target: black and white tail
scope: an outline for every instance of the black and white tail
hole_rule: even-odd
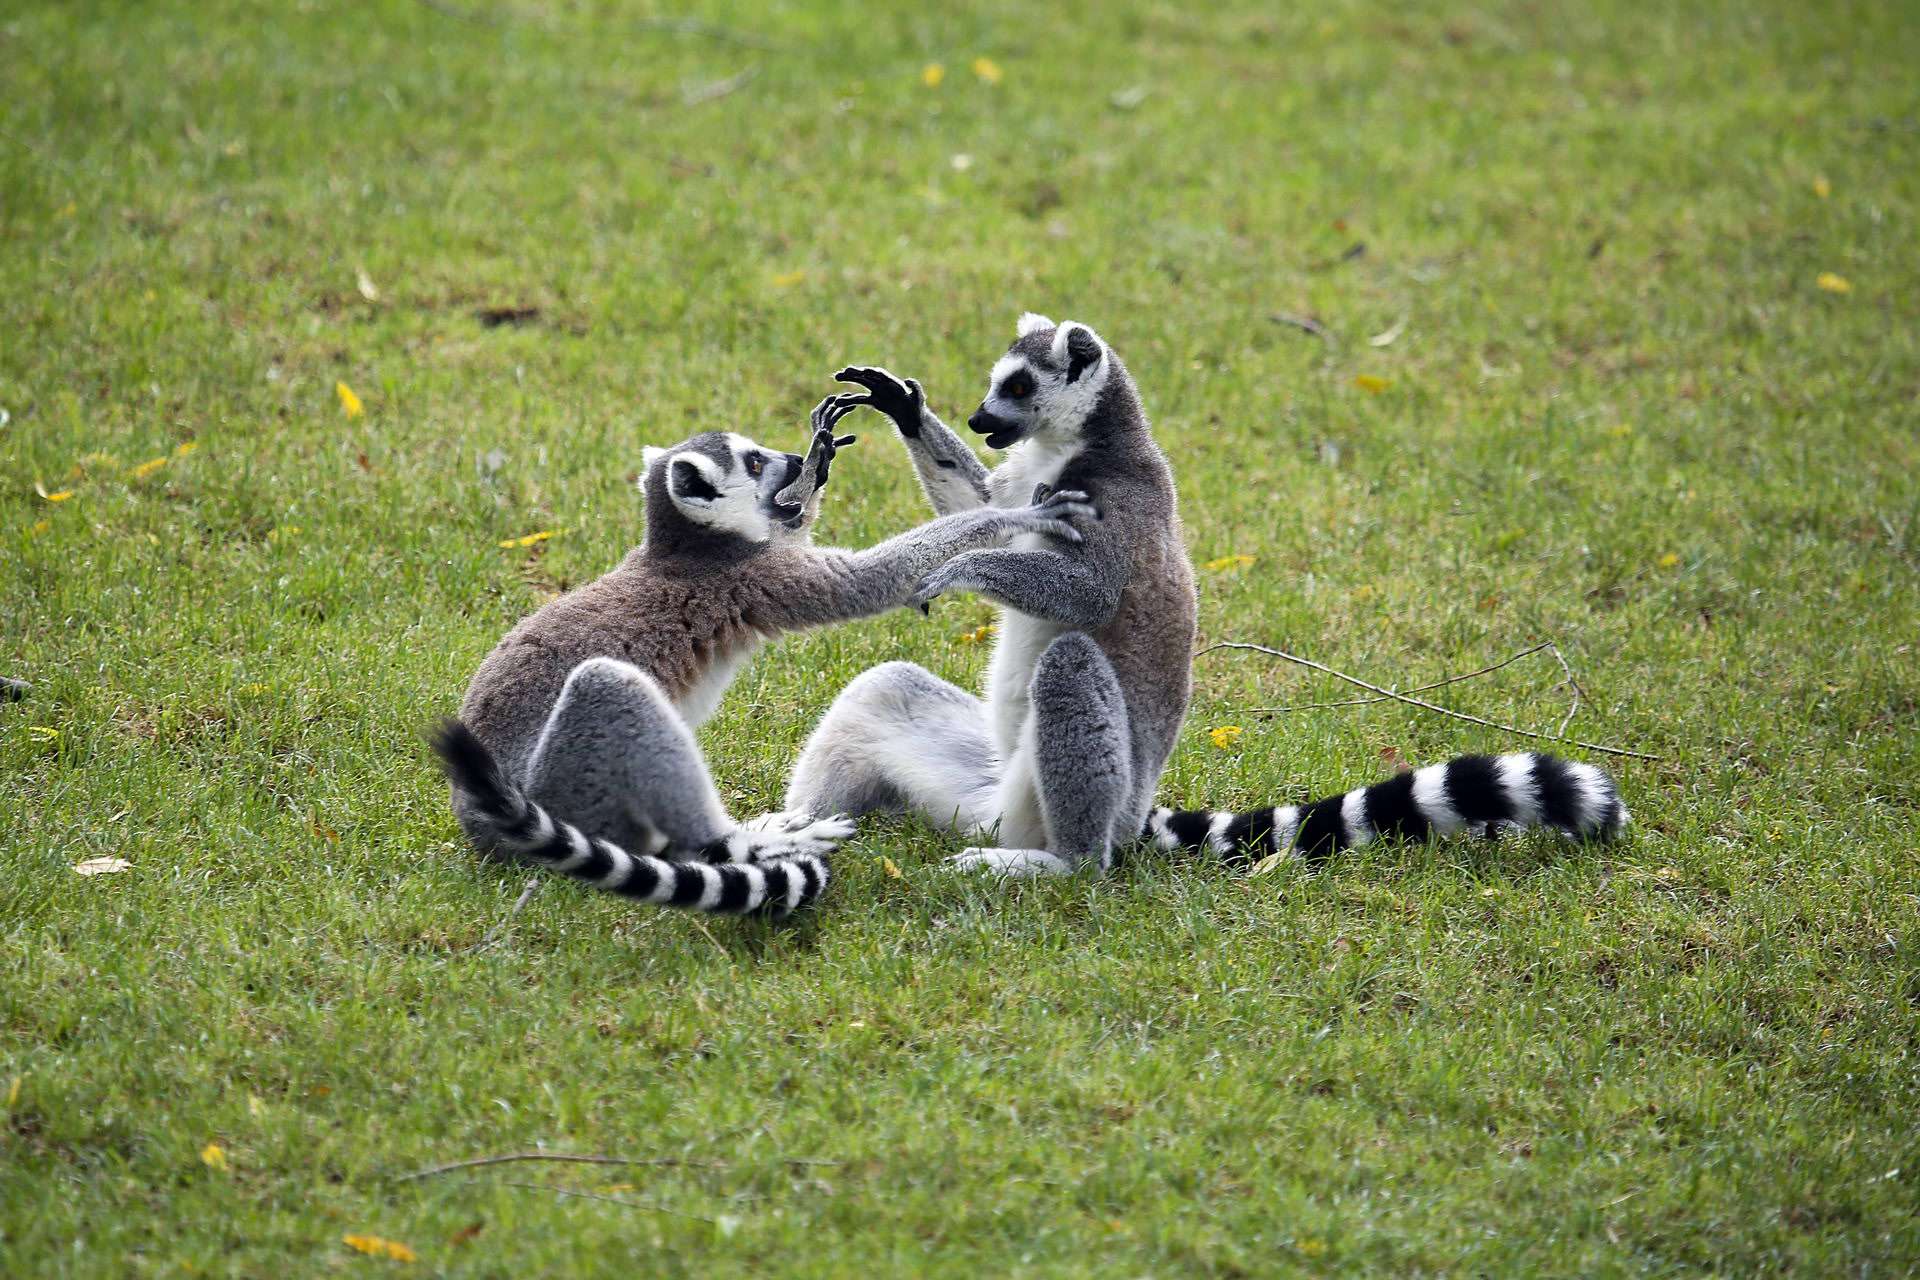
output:
[[[1463,831],[1491,837],[1508,828],[1548,826],[1580,839],[1607,839],[1618,835],[1631,819],[1611,778],[1597,767],[1535,752],[1496,756],[1473,755],[1399,774],[1390,780],[1299,806],[1285,806],[1242,813],[1154,809],[1141,836],[1160,848],[1205,851],[1234,866],[1256,862],[1277,852],[1317,866],[1338,852],[1390,835],[1416,840]]]
[[[550,871],[585,881],[608,891],[662,905],[713,913],[785,915],[815,901],[830,878],[825,858],[809,854],[748,863],[736,860],[752,853],[740,832],[682,859],[634,854],[552,816],[505,777],[488,748],[459,720],[447,720],[433,736],[432,745],[454,786],[467,796],[501,850],[529,859]]]

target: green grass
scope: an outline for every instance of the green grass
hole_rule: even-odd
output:
[[[0,715],[0,1262],[7,1275],[291,1275],[406,1268],[349,1252],[351,1232],[405,1241],[421,1275],[638,1274],[1909,1273],[1920,1268],[1920,898],[1920,487],[1919,22],[1912,4],[1335,4],[1280,11],[1026,4],[911,18],[838,6],[701,4],[693,31],[595,0],[123,5],[40,1],[0,12],[0,668],[35,687]],[[1554,638],[1589,694],[1574,730],[1663,757],[1618,768],[1637,826],[1621,846],[1376,847],[1316,877],[1151,866],[1109,881],[994,886],[941,872],[954,840],[902,822],[864,824],[822,909],[793,928],[667,915],[552,883],[483,951],[524,881],[462,848],[420,737],[501,632],[551,591],[601,573],[640,533],[639,448],[723,425],[792,447],[839,362],[876,359],[924,379],[939,410],[963,417],[1025,307],[1095,323],[1131,364],[1179,475],[1194,556],[1257,559],[1203,576],[1203,637],[1263,640],[1381,680],[1422,683]],[[1247,655],[1208,655],[1165,798],[1220,806],[1295,798],[1515,738],[1391,705],[1257,717],[1247,709],[1349,696],[1343,686]],[[985,654],[958,637],[991,614],[969,599],[784,643],[748,671],[702,738],[736,812],[771,807],[806,729],[855,672],[898,655],[972,682]],[[821,537],[859,546],[922,518],[907,462],[875,419],[837,470]],[[1445,693],[1496,721],[1552,726],[1566,699],[1539,658]],[[397,1182],[421,1165],[531,1147],[694,1162],[620,1169],[525,1164]],[[477,307],[539,307],[533,323],[483,329]],[[1276,311],[1317,316],[1337,344],[1274,321]],[[83,879],[72,863],[126,857],[128,873]]]

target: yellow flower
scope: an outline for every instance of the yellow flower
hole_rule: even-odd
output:
[[[1816,279],[1816,284],[1818,288],[1824,291],[1837,294],[1846,294],[1851,292],[1852,284],[1844,277],[1832,272],[1821,272]]]
[[[796,270],[774,275],[771,282],[775,288],[789,288],[804,281],[807,274],[805,270]]]
[[[939,87],[945,78],[945,70],[942,64],[936,62],[927,64],[921,72],[921,79],[924,86],[929,89],[935,89]]]
[[[961,633],[958,638],[960,643],[967,645],[973,645],[986,642],[996,631],[996,626],[992,623],[985,623],[970,631]]]
[[[277,526],[269,530],[266,536],[268,541],[276,543],[290,538],[302,532],[302,526]]]
[[[1831,182],[1824,176],[1815,176],[1813,183],[1813,190],[1817,197],[1823,200],[1830,198],[1831,193]]]
[[[498,545],[502,548],[518,548],[531,546],[549,539],[562,530],[542,530],[516,538],[511,538],[500,541]]]
[[[336,392],[347,418],[356,418],[363,415],[364,411],[363,403],[351,388],[342,381],[336,381]]]
[[[166,465],[169,460],[166,456],[160,456],[140,463],[130,469],[129,476],[133,479],[142,479]]]
[[[227,1170],[228,1164],[224,1151],[217,1143],[209,1143],[199,1153],[200,1160],[210,1169],[222,1172]]]
[[[1361,373],[1354,376],[1352,383],[1355,387],[1376,395],[1387,389],[1390,384],[1388,379],[1372,374]]]
[[[397,1261],[410,1263],[417,1260],[417,1254],[405,1244],[373,1235],[350,1234],[343,1236],[343,1242],[351,1248],[368,1256],[389,1258]]]
[[[979,57],[972,60],[971,69],[977,78],[989,85],[998,85],[1003,78],[1003,73],[1000,67],[991,60],[985,57]]]
[[[1235,725],[1224,725],[1212,728],[1208,731],[1213,744],[1219,749],[1228,749],[1243,735],[1242,727]]]
[[[176,446],[174,453],[174,457],[183,457],[197,449],[199,444],[195,441],[186,441]]]
[[[1257,560],[1254,556],[1246,554],[1230,554],[1205,562],[1203,567],[1210,571],[1225,571],[1237,569],[1252,565]]]
[[[1679,566],[1681,558],[1677,553],[1669,552],[1660,557],[1657,563],[1660,568],[1669,569]]]

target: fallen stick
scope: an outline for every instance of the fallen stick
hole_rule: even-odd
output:
[[[1334,677],[1379,695],[1383,698],[1404,703],[1467,722],[1538,740],[1561,740],[1586,749],[1614,756],[1658,762],[1661,756],[1543,733],[1505,724],[1444,707],[1409,695],[1395,692],[1329,667],[1321,663],[1266,646],[1247,642],[1220,642],[1199,651],[1195,658],[1220,649],[1252,651],[1267,654]]]

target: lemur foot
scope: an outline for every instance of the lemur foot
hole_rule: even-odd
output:
[[[1011,878],[1070,875],[1073,869],[1066,860],[1045,851],[1026,849],[969,848],[947,860],[947,864],[958,870],[983,871]]]
[[[833,851],[839,843],[853,834],[856,824],[842,814],[818,819],[809,814],[794,812],[767,813],[742,825],[722,843],[725,855],[718,861],[756,863],[806,856],[823,856]]]

